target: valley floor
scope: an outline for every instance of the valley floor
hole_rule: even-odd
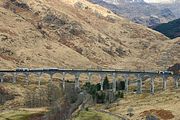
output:
[[[108,106],[108,110],[107,108],[106,111],[116,115],[120,115],[127,119],[134,120],[145,119],[145,116],[150,115],[156,116],[157,117],[161,120],[179,120],[180,118],[180,100],[180,89],[176,90],[168,90],[155,93],[155,95],[152,95],[148,93],[140,94],[141,95],[130,93],[125,95],[125,98],[119,101]],[[133,116],[131,117],[128,116],[128,110],[131,109]],[[107,106],[104,105],[100,107],[97,108],[101,109],[103,109]]]
[[[39,108],[37,109],[23,109],[11,110],[0,113],[0,120],[37,120],[35,119],[39,117],[37,116],[42,116],[44,112],[48,111],[43,108]]]
[[[123,99],[118,100],[115,102],[111,104],[102,104],[100,105],[98,104],[89,108],[88,110],[86,109],[82,110],[73,120],[120,120],[124,118],[128,120],[136,120],[145,119],[145,117],[149,114],[157,117],[161,120],[179,120],[180,118],[180,88],[176,89],[174,88],[173,87],[172,83],[168,82],[168,89],[165,91],[156,89],[154,95],[144,91],[143,94],[138,94],[130,92],[125,94]],[[23,101],[22,96],[24,96],[25,90],[26,86],[20,85],[21,84],[13,85],[9,83],[4,83],[3,85],[4,87],[1,86],[2,90],[4,90],[8,91],[8,95],[16,96],[16,99],[8,101],[5,105],[1,106],[0,107],[1,112],[0,113],[0,120],[27,120],[35,115],[36,116],[37,116],[42,113],[48,111],[44,108],[26,109],[20,109],[22,105],[20,103],[24,102]],[[129,110],[131,110],[132,114],[133,114],[131,118],[127,115]],[[33,85],[29,86],[32,87]],[[159,88],[158,85],[157,88]],[[148,88],[143,88],[146,89]]]

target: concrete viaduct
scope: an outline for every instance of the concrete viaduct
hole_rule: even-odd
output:
[[[23,68],[19,68],[15,70],[0,70],[0,81],[1,85],[3,82],[3,76],[7,74],[12,74],[13,76],[13,83],[16,83],[16,78],[18,74],[24,74],[25,76],[25,80],[28,84],[29,80],[29,75],[31,74],[35,74],[39,77],[44,73],[49,74],[50,76],[50,81],[52,81],[52,78],[54,74],[58,73],[62,74],[63,88],[64,90],[65,88],[65,78],[66,74],[71,74],[75,76],[75,88],[80,88],[80,83],[79,79],[81,74],[87,74],[88,76],[88,81],[91,82],[92,80],[92,75],[95,74],[99,74],[99,75],[101,79],[100,86],[101,84],[101,90],[103,90],[103,86],[104,78],[108,75],[112,75],[113,80],[112,83],[113,83],[112,86],[114,93],[116,90],[116,86],[117,76],[119,76],[119,75],[123,77],[125,82],[125,91],[128,92],[129,82],[128,77],[131,75],[135,75],[137,79],[137,93],[142,93],[142,88],[143,78],[144,76],[148,76],[150,79],[150,86],[151,84],[150,91],[153,95],[155,91],[155,78],[160,76],[161,77],[163,78],[163,89],[166,90],[167,86],[167,78],[169,77],[173,77],[174,79],[174,87],[177,88],[178,88],[179,84],[178,86],[180,75],[180,74],[173,74],[173,72],[167,71],[160,71],[162,72],[156,71],[131,71],[115,69],[67,69],[49,68],[43,68],[33,69]],[[38,80],[40,86],[40,80]]]

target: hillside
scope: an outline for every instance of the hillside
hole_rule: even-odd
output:
[[[111,106],[107,109],[105,110],[111,113],[116,115],[120,115],[124,117],[125,118],[132,120],[138,120],[140,119],[145,120],[148,118],[144,116],[150,115],[154,116],[156,116],[151,118],[162,120],[178,120],[180,115],[179,110],[180,109],[179,104],[180,106],[179,97],[180,97],[179,90],[168,90],[164,92],[161,92],[163,91],[157,93],[154,95],[152,95],[145,93],[141,95],[131,94],[126,95],[126,97],[116,103],[109,105]],[[127,115],[128,111],[131,107],[133,115],[132,117],[130,117]],[[104,106],[100,107],[103,108]]]
[[[161,24],[155,27],[154,30],[158,31],[167,36],[168,37],[174,39],[172,38],[180,37],[180,19],[177,19],[173,21],[167,23]]]
[[[145,2],[150,3],[165,3],[165,4],[169,3],[173,3],[179,0],[144,0]]]
[[[100,67],[113,68],[132,70],[163,70],[168,68],[176,63],[179,63],[180,53],[179,38],[172,40],[160,33],[153,30],[132,22],[116,15],[109,10],[98,5],[93,4],[85,0],[0,0],[0,69],[14,69],[18,67],[26,67],[30,68],[45,67],[74,68],[96,68]],[[71,112],[78,109],[80,102],[87,98],[83,96],[82,92],[78,93],[74,88],[74,83],[69,78],[75,77],[67,74],[66,81],[66,92],[65,96],[61,87],[61,76],[57,75],[54,75],[52,81],[54,82],[49,81],[48,75],[44,74],[39,78],[35,75],[30,75],[28,84],[24,83],[25,79],[23,75],[18,75],[16,83],[12,84],[12,76],[4,75],[4,83],[0,83],[0,120],[5,120],[9,119],[18,120],[23,120],[27,119],[31,120],[40,119],[52,118],[52,120],[59,120],[58,116],[63,119],[71,116]],[[138,100],[139,95],[129,94],[124,98],[125,106],[121,106],[117,105],[118,110],[110,106],[108,110],[109,111],[114,114],[126,114],[127,104],[130,105],[135,106],[136,113],[134,117],[136,118],[150,106],[159,102],[158,107],[159,108],[165,109],[164,104],[172,105],[172,101],[177,102],[175,105],[179,105],[179,101],[174,97],[176,95],[178,99],[180,94],[169,96],[170,101],[163,100],[167,97],[162,95],[162,99],[159,100],[158,96],[160,91],[157,91],[153,99],[152,103],[148,103],[151,95],[147,96],[147,101],[143,103],[149,106],[141,106],[144,101]],[[106,118],[114,120],[118,116],[104,113],[98,111],[94,112],[89,111],[89,113],[80,113],[80,116],[77,116],[77,120],[84,116],[86,120],[91,115],[102,119]],[[173,115],[178,116],[178,107],[175,111],[172,106],[170,110],[174,110]],[[128,101],[133,98],[138,102]],[[141,111],[138,106],[142,107]],[[37,85],[40,83],[41,79],[41,85]],[[95,77],[95,82],[97,81]]]
[[[115,13],[119,15],[129,19],[134,22],[140,24],[142,24],[149,27],[155,26],[162,23],[167,23],[165,22],[171,21],[175,19],[176,19],[176,15],[171,10],[168,6],[172,4],[167,4],[167,6],[161,7],[157,6],[160,4],[148,3],[147,3],[142,0],[135,0],[133,3],[132,0],[119,0],[115,2],[110,0],[89,0],[92,2],[96,4],[98,4],[107,8],[111,10]],[[173,3],[172,7],[174,5]]]
[[[179,40],[169,41],[168,38],[159,33],[145,27],[136,24],[114,14],[110,11],[102,7],[90,3],[84,0],[79,1],[75,0],[62,1],[56,0],[51,1],[41,0],[15,0],[17,1],[9,0],[2,0],[0,3],[0,45],[0,64],[1,68],[32,67],[64,67],[68,68],[71,67],[82,68],[97,67],[99,66],[104,67],[128,69],[156,69],[163,69],[178,62],[179,55],[176,53],[179,53]],[[168,57],[169,59],[163,60]]]

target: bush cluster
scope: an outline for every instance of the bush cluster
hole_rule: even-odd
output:
[[[117,92],[112,92],[112,83],[109,82],[108,77],[105,77],[103,84],[103,92],[101,89],[101,85],[100,83],[94,84],[89,83],[91,82],[86,82],[84,86],[83,85],[83,90],[86,90],[88,94],[89,93],[91,96],[92,94],[92,97],[94,101],[94,102],[99,103],[104,103],[108,102],[109,103],[114,101],[118,99],[118,98],[122,98],[124,97],[124,93],[121,91],[124,90],[124,82],[120,82],[117,87]]]

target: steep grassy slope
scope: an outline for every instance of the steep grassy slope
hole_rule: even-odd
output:
[[[76,1],[78,0],[50,0],[52,1],[44,0],[2,0],[0,3],[0,45],[0,64],[1,68],[29,67],[82,67],[84,68],[101,66],[102,67],[107,67],[129,69],[164,69],[164,67],[169,66],[178,62],[179,55],[177,54],[179,49],[171,49],[173,45],[179,48],[179,40],[174,41],[172,42],[166,37],[161,34],[140,25],[135,24],[127,20],[115,15],[105,8],[92,4],[84,0]],[[161,58],[166,58],[169,52],[171,52],[172,59],[161,60]]]
[[[168,37],[174,39],[172,38],[180,37],[180,19],[177,19],[168,23],[161,24],[155,27],[154,30],[156,30],[160,32]]]
[[[85,0],[1,0],[0,3],[0,69],[14,68],[19,67],[61,67],[72,68],[107,67],[116,68],[145,70],[154,69],[154,70],[167,68],[178,62],[180,57],[179,46],[180,39],[178,39],[171,41],[168,38],[161,34],[145,27],[138,25],[116,15],[104,8],[90,3]],[[25,96],[25,91],[29,88],[32,92],[38,84],[37,77],[35,81],[30,80],[31,84],[29,86],[22,84],[3,83],[0,88],[6,87],[9,94],[16,97],[12,100],[8,100],[5,104],[0,106],[2,111],[0,115],[1,119],[8,116],[10,120],[14,116],[14,112],[8,111],[8,109],[15,109],[16,111],[22,106]],[[122,109],[120,105],[118,110],[112,110],[112,112],[117,113],[122,112],[124,115],[127,106]],[[32,113],[31,112],[21,111],[16,113],[15,118],[19,114],[25,114],[21,118]],[[100,114],[100,117],[104,118],[105,114]],[[20,83],[24,79],[18,79]],[[128,99],[129,100],[136,97],[133,96]],[[59,83],[59,75],[58,77],[57,86]],[[11,79],[5,78],[6,82]],[[139,110],[136,115],[143,111]],[[112,120],[114,117],[109,116]],[[126,105],[130,103],[128,100]],[[94,117],[94,114],[89,113]],[[9,113],[7,115],[6,109]],[[137,103],[141,106],[140,102]]]

